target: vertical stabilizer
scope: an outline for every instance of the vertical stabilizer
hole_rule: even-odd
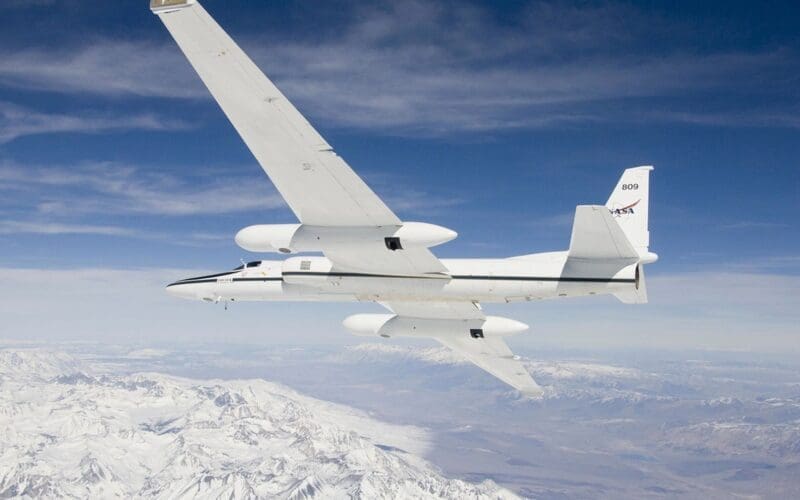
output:
[[[628,264],[639,261],[639,255],[633,247],[612,214],[603,206],[580,205],[576,209],[568,256],[572,259],[624,261]]]
[[[649,212],[649,176],[653,166],[640,166],[625,170],[606,204],[612,215],[627,237],[630,243],[639,254],[643,256],[648,253],[649,239],[648,218]]]

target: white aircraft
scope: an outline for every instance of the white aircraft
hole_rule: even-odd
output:
[[[626,169],[606,204],[577,206],[569,250],[498,259],[438,259],[429,249],[454,239],[458,233],[433,224],[401,221],[347,164],[195,0],[151,0],[151,10],[158,15],[250,150],[299,220],[298,224],[255,225],[240,230],[235,238],[237,245],[250,252],[317,253],[321,254],[251,262],[228,272],[180,280],[166,287],[170,295],[208,301],[370,301],[388,308],[389,314],[359,314],[346,318],[343,325],[354,334],[366,336],[431,338],[460,353],[475,364],[531,398],[543,393],[502,338],[526,330],[528,326],[515,320],[483,314],[480,302],[502,303],[553,298],[612,294],[625,303],[647,302],[642,265],[657,261],[657,255],[649,252],[648,207],[650,165]]]

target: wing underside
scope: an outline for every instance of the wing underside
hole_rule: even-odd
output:
[[[409,331],[405,335],[412,337],[424,337],[434,339],[446,347],[458,353],[477,366],[529,397],[541,397],[543,392],[539,385],[534,381],[520,359],[514,355],[502,337],[490,335],[476,335],[475,331],[483,328],[488,323],[487,318],[476,303],[470,302],[391,302],[382,304],[396,314],[398,318],[417,319],[436,322],[432,328],[421,328],[417,331]]]
[[[477,366],[529,397],[538,397],[542,396],[542,390],[533,379],[522,363],[513,353],[502,338],[492,337],[473,339],[468,336],[438,336],[434,338],[443,345],[462,355]]]

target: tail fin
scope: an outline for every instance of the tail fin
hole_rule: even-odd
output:
[[[611,291],[622,303],[647,303],[647,292],[644,277],[643,264],[655,262],[659,256],[649,251],[648,213],[649,209],[649,174],[653,167],[643,166],[625,170],[605,206],[577,206],[568,256],[562,271],[562,276],[603,277],[618,277],[621,273],[633,285],[617,286]]]
[[[603,206],[580,205],[576,208],[568,255],[570,259],[591,260],[605,260],[612,261],[616,264],[620,261],[627,261],[626,265],[639,260],[639,255],[630,243],[627,236],[616,221],[613,215]]]
[[[649,205],[649,176],[652,166],[640,166],[625,170],[606,204],[611,213],[627,237],[631,245],[642,257],[648,255],[649,239],[648,219]]]

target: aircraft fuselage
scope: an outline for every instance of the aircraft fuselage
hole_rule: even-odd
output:
[[[603,272],[577,272],[566,270],[567,252],[550,252],[506,259],[441,259],[449,273],[418,276],[349,272],[333,270],[329,260],[319,256],[300,256],[281,261],[257,261],[232,271],[206,276],[184,279],[168,285],[168,292],[176,296],[216,302],[225,301],[386,301],[394,300],[437,301],[511,302],[618,293],[637,286],[637,264],[620,264]]]

